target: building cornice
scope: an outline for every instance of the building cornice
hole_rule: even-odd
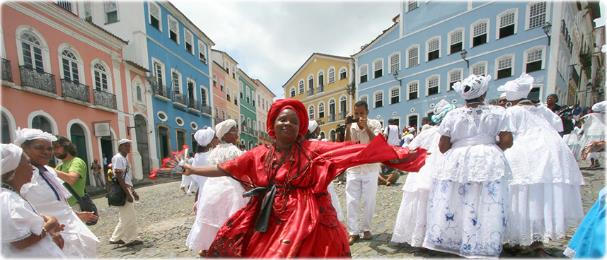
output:
[[[293,82],[291,82],[295,77],[297,75],[306,67],[307,67],[312,60],[312,58],[316,56],[321,58],[325,58],[332,59],[337,61],[341,61],[352,62],[352,58],[348,57],[339,56],[321,53],[316,53],[316,52],[311,54],[308,58],[296,71],[286,82],[282,87],[284,90],[286,86]]]

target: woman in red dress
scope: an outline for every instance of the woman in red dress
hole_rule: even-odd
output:
[[[307,141],[304,137],[307,131],[308,115],[302,102],[292,99],[283,99],[274,103],[269,110],[267,128],[268,134],[275,140],[271,146],[258,146],[235,159],[220,165],[195,168],[188,165],[184,166],[186,175],[193,174],[211,177],[229,176],[241,182],[249,190],[243,196],[252,196],[250,202],[242,209],[229,218],[219,231],[208,252],[208,256],[234,257],[350,257],[347,229],[338,220],[327,190],[329,183],[341,172],[350,167],[368,163],[381,162],[395,168],[407,171],[417,171],[424,163],[426,154],[423,150],[411,153],[405,148],[391,147],[380,134],[369,144],[314,142]]]

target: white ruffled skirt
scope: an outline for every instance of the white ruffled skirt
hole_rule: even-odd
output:
[[[526,246],[531,244],[535,241],[546,242],[550,240],[562,239],[565,235],[569,227],[578,225],[583,217],[583,211],[580,190],[580,185],[575,185],[560,183],[537,183],[539,184],[517,185],[510,185],[510,204],[508,218],[508,227],[504,241],[512,245],[516,244]]]
[[[327,189],[329,194],[330,194],[331,200],[332,205],[336,211],[337,215],[339,221],[343,221],[343,215],[341,205],[338,197],[336,192],[334,188],[333,182],[332,182],[328,185]]]
[[[500,255],[502,248],[502,242],[505,234],[507,222],[507,199],[508,193],[506,180],[502,178],[491,181],[462,183],[449,180],[434,180],[428,204],[427,219],[427,224],[423,247],[433,250],[451,253],[466,257],[496,257]]]

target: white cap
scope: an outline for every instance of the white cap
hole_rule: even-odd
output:
[[[132,143],[132,141],[128,139],[120,139],[118,142],[118,144],[119,146],[126,143]]]
[[[20,163],[23,151],[19,146],[12,144],[0,144],[0,151],[1,159],[0,163],[1,173],[3,175],[16,169]]]
[[[531,90],[533,86],[534,78],[529,75],[524,73],[519,78],[507,82],[503,85],[497,88],[498,91],[504,92],[507,100],[512,101],[523,99],[527,97]]]
[[[13,143],[18,146],[20,146],[25,142],[31,140],[41,139],[46,140],[50,142],[54,142],[58,139],[52,134],[43,131],[39,129],[26,128],[20,129],[22,128],[18,128],[15,133],[16,137]]]
[[[194,135],[194,138],[198,144],[198,145],[206,147],[212,141],[215,136],[215,131],[211,128],[206,128],[198,130]]]
[[[308,128],[308,132],[312,133],[313,132],[318,128],[318,123],[314,120],[310,120],[309,123]]]

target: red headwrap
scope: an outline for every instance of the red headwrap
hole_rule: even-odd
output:
[[[275,138],[274,127],[274,123],[280,112],[287,108],[295,111],[299,120],[299,130],[298,135],[303,136],[307,133],[309,121],[307,112],[304,105],[301,101],[293,99],[287,98],[285,99],[281,99],[273,103],[270,108],[268,114],[267,126],[268,135]]]

